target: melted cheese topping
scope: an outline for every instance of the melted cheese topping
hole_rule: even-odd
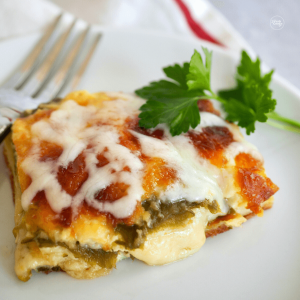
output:
[[[178,179],[174,184],[169,186],[159,194],[159,199],[175,201],[179,199],[185,199],[189,201],[200,201],[206,199],[211,201],[216,200],[223,208],[223,194],[212,171],[213,166],[207,167],[205,163],[197,154],[195,149],[189,142],[188,138],[185,135],[173,137],[169,135],[167,140],[154,139],[148,136],[133,132],[132,132],[138,139],[141,144],[143,153],[150,157],[157,154],[167,162],[168,166],[176,170]]]
[[[27,210],[33,199],[39,191],[44,191],[48,202],[54,212],[61,213],[63,209],[70,207],[75,214],[84,201],[90,206],[101,212],[107,212],[120,219],[130,217],[135,210],[138,202],[142,201],[147,196],[144,187],[146,165],[141,155],[151,158],[160,158],[175,175],[172,181],[166,186],[159,186],[156,182],[152,183],[153,191],[159,199],[175,201],[182,199],[190,201],[216,200],[223,214],[227,213],[228,207],[224,198],[233,194],[234,186],[228,183],[233,177],[208,159],[201,156],[187,134],[172,137],[167,127],[162,124],[150,131],[161,130],[163,135],[161,139],[143,134],[130,128],[126,131],[138,141],[140,149],[134,150],[121,144],[122,132],[128,119],[136,117],[139,113],[138,109],[145,101],[135,96],[113,94],[119,98],[112,101],[104,101],[100,108],[93,105],[83,106],[72,100],[64,101],[60,107],[51,113],[50,117],[36,122],[31,126],[32,146],[28,154],[21,164],[21,168],[31,179],[31,183],[22,194],[22,207]],[[234,164],[234,157],[241,152],[251,153],[256,159],[261,159],[260,155],[253,146],[245,142],[236,126],[226,122],[221,118],[211,113],[201,111],[201,124],[193,132],[200,134],[206,128],[214,127],[219,128],[227,127],[234,141],[225,148],[224,156],[229,164]],[[83,153],[86,171],[88,176],[74,196],[63,189],[58,179],[57,175],[59,168],[65,168]],[[99,201],[96,196],[99,192],[116,183],[121,183],[126,187],[126,191],[119,199],[105,199],[108,201]],[[44,141],[58,145],[63,149],[61,155],[56,159],[40,160],[41,145]],[[100,153],[108,163],[100,168],[98,158]]]

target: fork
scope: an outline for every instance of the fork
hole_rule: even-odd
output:
[[[93,54],[102,35],[90,26],[66,13],[62,13],[46,31],[45,33],[24,61],[0,87],[0,144],[10,131],[12,122],[26,109],[35,108],[41,103],[47,102],[60,96],[64,92],[74,90],[78,84]]]

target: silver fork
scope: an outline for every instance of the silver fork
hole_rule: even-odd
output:
[[[74,90],[81,78],[90,60],[101,37],[101,33],[94,31],[92,27],[77,19],[65,13],[59,16],[46,32],[23,62],[5,82],[0,88],[0,121],[7,124],[0,125],[0,144],[10,131],[11,123],[26,109],[35,108],[41,103],[47,102],[60,96],[67,91]]]

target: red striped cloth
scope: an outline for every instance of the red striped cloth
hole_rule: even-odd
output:
[[[196,22],[193,18],[188,8],[185,3],[181,0],[174,0],[178,5],[184,15],[187,22],[190,28],[196,36],[207,41],[223,46],[222,44],[206,32],[201,26],[201,25]]]

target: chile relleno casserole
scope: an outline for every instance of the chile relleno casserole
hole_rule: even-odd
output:
[[[154,129],[146,130],[138,126],[139,108],[145,101],[133,95],[117,93],[102,93],[92,94],[82,91],[69,94],[64,100],[45,105],[26,117],[17,119],[12,128],[12,133],[5,140],[4,154],[12,175],[15,204],[15,225],[14,234],[16,238],[15,271],[20,280],[27,281],[31,276],[32,270],[48,272],[61,270],[76,278],[93,278],[108,274],[115,266],[118,260],[131,256],[151,265],[160,265],[183,259],[199,250],[206,238],[239,226],[254,214],[262,216],[263,210],[272,207],[273,195],[278,189],[265,174],[262,157],[255,147],[245,141],[237,126],[223,120],[210,101],[204,100],[198,102],[201,118],[201,125],[179,136],[172,137],[167,127],[160,125]]]

